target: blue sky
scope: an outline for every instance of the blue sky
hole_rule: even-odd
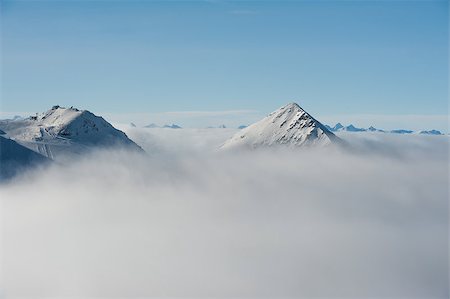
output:
[[[387,126],[383,119],[389,118],[394,121],[399,116],[412,124],[417,117],[427,117],[430,125],[446,131],[448,106],[448,1],[169,1],[9,1],[1,0],[2,54],[1,111],[5,113],[43,111],[55,104],[77,107],[111,115],[134,115],[165,115],[169,112],[195,113],[212,111],[212,118],[237,112],[238,122],[252,121],[288,102],[296,101],[313,115],[349,122],[359,119],[379,126]]]

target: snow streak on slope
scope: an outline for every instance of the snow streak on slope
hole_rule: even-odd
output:
[[[95,147],[124,146],[136,149],[141,149],[136,144],[127,137],[125,133],[116,129],[104,119],[88,111],[54,106],[52,109],[40,115],[32,116],[26,119],[20,120],[4,120],[0,121],[0,128],[7,133],[10,138],[35,151],[53,159],[68,154],[79,154],[90,148]]]
[[[222,148],[255,148],[263,146],[285,145],[290,146],[319,145],[327,145],[335,142],[339,142],[339,138],[337,137],[324,126],[305,111],[296,103],[289,103],[268,115],[268,116],[258,122],[253,124],[237,133],[230,139],[223,144]]]

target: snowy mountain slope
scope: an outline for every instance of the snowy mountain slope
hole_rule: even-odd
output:
[[[24,119],[12,120],[0,120],[0,129],[6,132],[10,138],[27,147],[41,154],[53,159],[66,154],[80,154],[89,149],[97,147],[104,147],[119,146],[142,150],[121,131],[116,129],[101,117],[95,115],[88,111],[54,106],[53,108],[44,113]]]
[[[41,165],[52,162],[51,160],[25,147],[10,139],[0,135],[0,180],[10,178],[23,171],[39,165]]]
[[[290,103],[273,112],[263,119],[241,130],[230,139],[225,142],[221,148],[225,149],[232,148],[255,148],[267,146],[283,145],[287,146],[322,145],[326,145],[334,143],[339,143],[340,139],[331,132],[323,125],[306,112],[297,103]]]

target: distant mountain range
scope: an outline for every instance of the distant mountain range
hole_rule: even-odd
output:
[[[170,125],[166,124],[167,125],[160,126],[154,123],[152,123],[143,127],[146,128],[163,128],[178,129],[182,128],[181,126],[174,124]]]
[[[416,131],[404,129],[387,130],[376,128],[372,126],[365,128],[356,127],[352,124],[345,126],[340,123],[338,123],[333,126],[327,125],[326,124],[323,126],[331,132],[378,132],[383,133],[406,134],[412,134],[439,135],[444,135],[443,133],[437,130],[428,130]],[[179,129],[183,127],[175,124],[168,125],[168,124],[162,126],[152,123],[143,127],[146,128],[162,128]],[[225,124],[217,126],[209,126],[206,128],[227,128]],[[241,130],[247,128],[247,125],[241,125],[236,128]],[[130,123],[130,127],[136,127],[135,123]]]
[[[337,123],[336,125],[332,127],[328,125],[325,125],[327,129],[331,131],[332,132],[343,132],[341,131],[348,132],[380,132],[385,133],[406,134],[410,134],[414,133],[432,135],[443,135],[440,131],[436,130],[422,131],[415,132],[411,130],[401,129],[390,130],[390,131],[375,128],[375,127],[371,126],[368,128],[358,128],[351,124],[347,126],[343,126],[341,123]]]

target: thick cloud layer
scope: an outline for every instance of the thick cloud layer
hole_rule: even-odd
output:
[[[66,296],[97,297],[328,297],[448,297],[448,136],[397,136],[381,134],[344,135],[354,149],[343,151],[330,149],[292,151],[280,150],[239,153],[207,151],[221,143],[220,139],[217,130],[204,131],[201,146],[195,143],[199,133],[184,131],[183,139],[161,140],[152,129],[126,132],[151,154],[145,155],[120,151],[96,152],[82,160],[29,173],[0,188],[2,220],[2,284],[6,297],[29,296],[33,297]],[[151,153],[152,145],[158,145],[158,154]]]

